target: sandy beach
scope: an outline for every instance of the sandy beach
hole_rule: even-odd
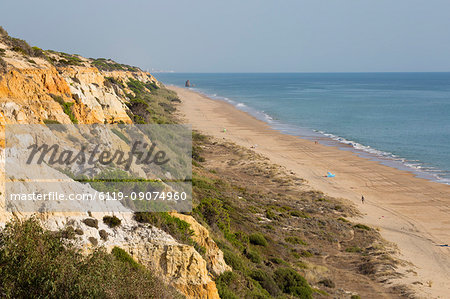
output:
[[[438,245],[450,244],[450,186],[433,182],[419,178],[408,172],[382,165],[377,162],[362,158],[349,151],[344,151],[334,147],[316,144],[312,141],[284,134],[270,128],[269,125],[239,110],[225,102],[211,99],[187,89],[172,86],[168,88],[177,92],[181,100],[180,111],[186,122],[192,125],[194,129],[217,138],[223,138],[268,157],[271,161],[284,167],[306,181],[307,185],[330,196],[346,199],[354,203],[363,215],[357,221],[377,228],[385,239],[396,244],[400,252],[397,257],[414,264],[405,266],[403,271],[406,275],[398,280],[409,285],[423,298],[447,298],[450,293],[450,247],[442,247]],[[327,170],[336,173],[336,178],[325,178]],[[365,203],[361,204],[361,194],[366,198]]]

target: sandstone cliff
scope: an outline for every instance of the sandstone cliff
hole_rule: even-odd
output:
[[[137,68],[118,64],[110,60],[95,60],[53,51],[45,51],[20,44],[0,31],[0,125],[10,124],[77,123],[81,124],[104,123],[132,123],[133,114],[128,107],[129,99],[126,95],[134,93],[127,84],[132,80],[162,86],[152,75]],[[219,298],[215,283],[211,278],[231,269],[224,262],[222,253],[209,236],[207,230],[189,216],[176,215],[191,224],[197,242],[207,249],[207,261],[191,246],[180,243],[159,228],[140,224],[133,219],[131,212],[118,212],[113,208],[106,206],[104,211],[88,215],[84,213],[41,213],[37,216],[47,228],[53,230],[66,229],[70,227],[78,232],[74,238],[74,243],[87,251],[96,246],[103,246],[109,250],[117,246],[127,251],[139,262],[152,269],[189,298]],[[121,227],[111,228],[102,222],[102,216],[112,214],[122,220]],[[4,224],[14,214],[6,212],[2,203],[0,215],[0,223]],[[84,221],[87,218],[97,219],[97,227],[87,226]],[[26,217],[30,214],[15,212],[17,217]],[[79,185],[80,190],[87,187]],[[1,156],[5,158],[2,150]]]

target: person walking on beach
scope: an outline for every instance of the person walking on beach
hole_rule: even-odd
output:
[[[361,198],[362,204],[364,204],[365,199],[363,195],[362,196]]]

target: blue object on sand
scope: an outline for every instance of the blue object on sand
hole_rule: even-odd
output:
[[[328,172],[327,175],[327,177],[335,177],[335,174],[333,174],[330,172]]]

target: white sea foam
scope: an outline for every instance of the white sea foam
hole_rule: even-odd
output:
[[[431,166],[427,166],[419,160],[408,160],[404,158],[398,156],[389,152],[378,150],[351,140],[348,140],[342,137],[337,136],[333,134],[322,132],[324,131],[315,131],[339,143],[351,146],[356,152],[360,152],[367,153],[377,160],[381,161],[390,166],[393,166],[400,169],[408,170],[414,173],[419,176],[435,181],[446,184],[450,184],[450,179],[441,177],[445,174],[443,171]]]
[[[383,151],[373,148],[370,146],[361,144],[352,140],[348,140],[342,137],[333,134],[318,130],[301,128],[292,125],[288,125],[275,120],[274,118],[264,111],[258,110],[248,106],[243,103],[234,101],[234,100],[214,94],[209,94],[205,93],[200,90],[195,89],[195,91],[203,94],[213,99],[225,101],[233,105],[237,108],[252,115],[253,116],[270,124],[276,129],[284,133],[304,137],[309,139],[319,137],[316,135],[323,136],[336,143],[335,145],[343,144],[351,147],[352,150],[361,154],[366,154],[366,157],[379,161],[384,164],[400,169],[410,171],[419,176],[439,183],[450,184],[450,178],[442,177],[449,175],[442,171],[430,166],[424,165],[421,161],[415,160],[408,160],[389,152]],[[306,130],[310,130],[312,132],[307,134]],[[300,132],[305,134],[297,134]]]

